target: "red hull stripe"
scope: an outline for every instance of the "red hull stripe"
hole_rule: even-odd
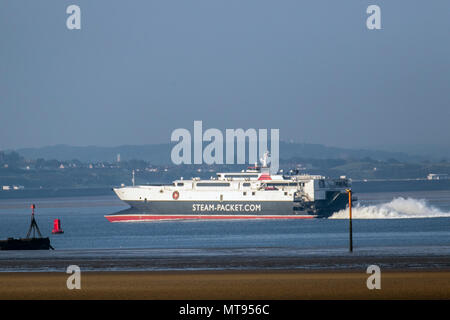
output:
[[[308,219],[313,218],[316,216],[308,215],[301,216],[291,215],[270,215],[251,216],[225,215],[113,215],[104,217],[111,222],[120,222],[143,221],[166,220],[178,220],[195,219],[199,220],[208,219],[208,220],[213,219]]]

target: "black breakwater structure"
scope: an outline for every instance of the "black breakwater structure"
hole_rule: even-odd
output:
[[[6,240],[0,240],[0,250],[44,250],[55,249],[51,246],[49,237],[43,238],[35,219],[34,214],[35,205],[33,203],[31,206],[32,209],[31,222],[26,238],[15,239],[13,238],[9,238]],[[39,235],[36,238],[36,232]]]

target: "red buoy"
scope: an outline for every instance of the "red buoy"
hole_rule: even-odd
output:
[[[64,233],[64,232],[61,227],[61,224],[60,219],[55,219],[54,222],[54,227],[52,231],[52,234],[59,234]]]

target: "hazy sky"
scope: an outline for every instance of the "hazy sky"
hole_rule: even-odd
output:
[[[176,128],[192,129],[194,120],[203,120],[204,128],[279,128],[281,139],[348,147],[412,144],[450,144],[450,0],[425,1],[297,0],[174,0],[118,1],[94,0],[48,1],[0,0],[0,149],[60,144],[105,146],[170,142],[170,133]],[[381,6],[382,30],[368,30],[366,9],[371,3]],[[81,30],[68,30],[66,9],[71,3],[81,7]]]

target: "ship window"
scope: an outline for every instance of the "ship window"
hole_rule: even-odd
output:
[[[284,192],[284,195],[287,196],[289,194],[286,192]]]
[[[255,192],[252,192],[252,195],[255,195]]]
[[[276,183],[267,183],[268,186],[287,186],[290,184],[286,182],[284,183],[278,183],[274,182]]]
[[[243,187],[250,187],[250,183],[243,183]]]
[[[286,186],[297,186],[297,183],[293,182],[290,183],[286,182],[268,182],[267,185],[270,186],[277,186],[281,187]]]
[[[196,186],[199,187],[229,187],[230,185],[230,183],[218,183],[215,182],[211,183],[197,183]]]
[[[257,175],[253,175],[237,174],[227,174],[226,173],[225,178],[256,178],[259,176]]]
[[[176,185],[180,186],[184,186],[184,183],[179,183]]]
[[[247,194],[247,192],[243,192],[243,195],[246,196]]]

